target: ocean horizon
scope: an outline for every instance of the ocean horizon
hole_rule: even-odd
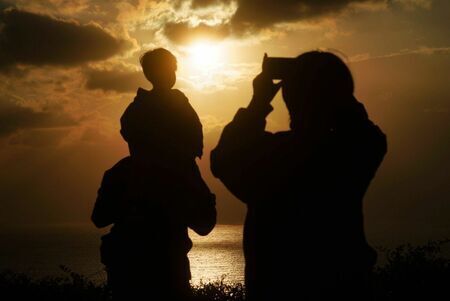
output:
[[[106,274],[100,259],[99,249],[101,236],[109,230],[100,230],[89,224],[65,224],[59,225],[10,227],[0,230],[0,271],[7,269],[28,274],[34,277],[55,276],[64,273],[60,267],[62,265],[77,273],[84,275],[89,279],[98,283],[106,280]],[[189,230],[189,234],[193,242],[193,247],[189,253],[190,264],[193,284],[197,284],[222,279],[228,283],[244,283],[244,258],[242,248],[242,225],[217,225],[213,231],[207,236],[202,237]],[[439,239],[444,238],[443,234],[432,236],[427,235],[422,236],[428,238],[412,241],[412,239],[400,240],[393,238],[388,239],[382,235],[370,243],[376,247],[393,247],[399,244],[409,242],[424,242],[428,239]],[[379,263],[383,261],[383,253],[379,252]],[[441,233],[449,233],[446,229],[442,229]],[[450,253],[446,250],[445,255]]]

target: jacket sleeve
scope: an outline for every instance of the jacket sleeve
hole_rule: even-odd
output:
[[[190,152],[192,152],[196,158],[197,157],[201,158],[203,154],[203,130],[201,122],[196,112],[189,103],[186,98],[186,108],[185,112],[189,125],[185,128],[189,131],[187,136],[188,140],[186,146],[190,148]]]
[[[265,171],[266,159],[268,158],[266,154],[270,151],[272,134],[265,131],[266,122],[265,118],[273,110],[270,105],[267,107],[254,107],[250,106],[246,109],[240,108],[234,118],[224,129],[217,146],[211,153],[211,170],[215,177],[219,178],[230,191],[243,202],[247,203],[255,199],[260,199],[263,195],[265,190],[263,186],[271,181],[266,177],[271,176]]]
[[[182,92],[178,90],[174,90],[177,94],[180,101],[182,105],[178,108],[185,122],[182,126],[184,127],[185,133],[184,137],[182,137],[183,147],[187,148],[188,153],[192,154],[195,157],[201,158],[203,154],[203,130],[201,122],[196,112],[190,103],[188,99]]]

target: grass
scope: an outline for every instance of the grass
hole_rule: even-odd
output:
[[[0,299],[3,300],[46,300],[51,301],[55,300],[67,301],[84,300],[88,301],[99,300],[108,300],[108,293],[104,285],[97,285],[83,276],[73,272],[62,266],[61,269],[66,273],[62,276],[54,277],[34,278],[22,273],[18,273],[10,271],[4,271],[0,273]]]
[[[442,255],[441,248],[450,241],[434,241],[419,246],[403,245],[391,250],[386,250],[386,264],[375,268],[374,281],[376,299],[381,301],[406,300],[410,301],[415,300],[450,300],[450,260]],[[20,300],[73,301],[77,300],[90,301],[106,301],[111,299],[107,289],[104,284],[97,284],[82,275],[73,272],[66,267],[60,266],[65,275],[56,277],[34,278],[24,274],[7,271],[0,272],[0,300]],[[193,287],[193,292],[196,300],[207,301],[239,301],[244,300],[244,288],[242,284],[228,284],[223,277],[217,281],[199,284]]]

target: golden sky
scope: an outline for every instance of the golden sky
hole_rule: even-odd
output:
[[[355,77],[357,98],[366,105],[371,117],[388,135],[389,152],[367,195],[365,209],[369,231],[392,229],[412,232],[414,227],[448,227],[450,218],[449,152],[450,140],[450,0],[285,0],[196,0],[188,1],[140,0],[130,1],[86,0],[14,0],[0,2],[0,224],[87,222],[103,172],[128,153],[119,133],[119,119],[126,106],[131,102],[138,87],[150,88],[139,69],[138,58],[146,50],[160,46],[171,50],[178,58],[178,79],[176,87],[185,93],[202,120],[205,136],[205,155],[199,163],[204,177],[217,197],[220,223],[241,223],[246,209],[210,174],[208,157],[226,123],[230,121],[239,107],[246,106],[251,96],[251,81],[258,72],[264,51],[271,56],[294,56],[312,49],[328,49],[337,53],[347,61]],[[279,94],[275,101],[275,111],[269,116],[268,127],[273,131],[288,129],[289,120]]]

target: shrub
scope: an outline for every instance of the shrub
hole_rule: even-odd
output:
[[[374,288],[377,301],[406,300],[410,301],[419,300],[427,301],[440,300],[450,300],[450,260],[442,255],[441,249],[445,244],[450,243],[450,239],[440,241],[432,241],[424,245],[414,246],[408,244],[386,251],[386,263],[376,268],[374,272]],[[0,272],[0,300],[79,301],[106,301],[111,300],[109,292],[104,283],[97,283],[83,276],[72,271],[65,266],[61,266],[64,275],[36,279],[25,274],[8,271]],[[232,284],[225,282],[225,275],[221,279],[207,283],[201,282],[193,287],[194,301],[243,301],[245,296],[243,284],[239,283]],[[282,287],[277,289],[283,291]]]
[[[387,260],[385,264],[375,269],[374,277],[375,291],[378,300],[450,300],[450,260],[442,255],[441,249],[444,245],[449,243],[450,240],[443,240],[439,241],[431,241],[423,245],[418,246],[414,246],[410,244],[402,245],[394,249],[387,251]]]

